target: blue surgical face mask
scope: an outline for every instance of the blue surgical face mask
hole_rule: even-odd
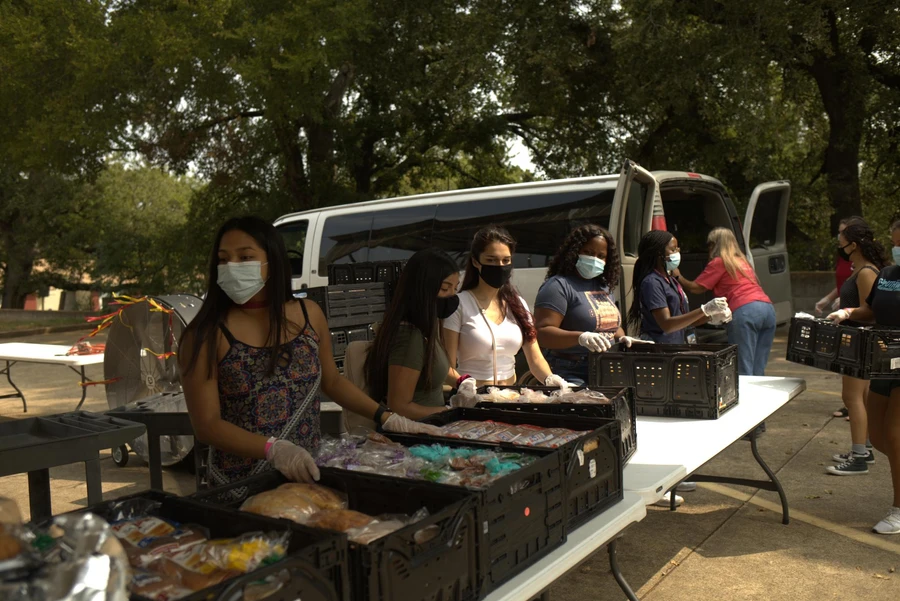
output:
[[[672,271],[679,267],[681,258],[680,252],[676,252],[671,254],[667,257],[665,261],[667,271]]]
[[[892,255],[895,265],[900,265],[900,246],[894,246],[892,249]]]
[[[606,264],[604,260],[588,255],[579,255],[576,265],[576,269],[581,276],[586,279],[593,279],[603,274]]]

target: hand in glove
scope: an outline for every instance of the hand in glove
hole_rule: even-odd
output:
[[[732,313],[730,309],[727,309],[725,313],[715,314],[710,318],[709,323],[713,325],[722,325],[728,323],[732,320]]]
[[[441,436],[441,429],[433,425],[416,422],[392,412],[382,426],[382,429],[387,432],[393,432],[403,434],[423,434],[437,436]]]
[[[623,336],[619,338],[619,342],[624,343],[626,348],[630,348],[634,344],[654,344],[654,341],[648,341],[628,336]]]
[[[287,478],[293,481],[311,482],[319,480],[320,472],[312,456],[304,449],[287,440],[278,439],[270,446],[266,454],[266,460]]]
[[[555,387],[559,388],[564,391],[572,387],[572,385],[565,380],[560,376],[553,374],[549,374],[546,378],[544,382],[545,386],[551,387]]]
[[[827,318],[835,323],[839,323],[849,319],[850,315],[850,311],[846,309],[841,309],[829,314]]]
[[[815,303],[815,313],[818,315],[822,315],[829,303],[828,297],[824,297]]]
[[[592,352],[603,352],[610,349],[612,345],[611,339],[599,333],[593,332],[584,332],[578,337],[578,344]]]
[[[476,393],[476,381],[473,377],[468,377],[460,383],[457,388],[457,394],[466,397],[475,397]]]
[[[722,297],[717,297],[701,306],[702,313],[708,317],[718,314],[723,314],[728,308],[727,298]]]

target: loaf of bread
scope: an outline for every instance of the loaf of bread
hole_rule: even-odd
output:
[[[336,531],[345,532],[353,528],[359,528],[370,524],[375,518],[356,511],[345,509],[331,510],[321,511],[310,518],[306,525]]]
[[[284,518],[300,523],[305,523],[312,515],[321,510],[310,497],[291,487],[280,487],[275,489],[260,493],[246,500],[241,507],[242,511],[275,518]]]
[[[346,502],[338,492],[325,486],[316,484],[294,483],[286,483],[278,488],[288,490],[292,493],[308,497],[319,509],[327,510],[346,509]]]

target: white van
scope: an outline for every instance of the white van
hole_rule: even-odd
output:
[[[474,233],[488,223],[506,227],[519,244],[514,259],[514,282],[531,308],[546,273],[546,266],[565,237],[574,227],[592,222],[610,229],[618,246],[623,271],[616,294],[619,300],[626,294],[624,309],[630,301],[632,272],[641,235],[652,229],[667,229],[678,237],[682,256],[682,271],[687,278],[695,279],[707,261],[706,236],[714,226],[731,227],[755,268],[760,282],[775,305],[778,323],[787,322],[792,314],[790,272],[785,240],[790,186],[785,180],[758,185],[752,194],[742,227],[733,203],[722,183],[711,177],[689,172],[650,172],[627,160],[620,174],[467,189],[357,203],[288,214],[274,222],[287,244],[292,266],[294,290],[328,284],[327,269],[329,264],[406,259],[420,249],[438,246],[464,265]],[[698,308],[701,298],[691,298],[691,307]]]

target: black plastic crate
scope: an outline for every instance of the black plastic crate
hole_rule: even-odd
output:
[[[822,319],[792,318],[786,357],[789,361],[860,379],[887,379],[900,377],[900,329],[880,326],[869,325],[848,321],[838,324]]]
[[[429,510],[429,517],[365,545],[349,541],[352,598],[356,601],[390,601],[396,599],[415,601],[465,601],[477,598],[479,583],[478,544],[480,530],[476,496],[464,488],[323,467],[319,483],[347,494],[350,508],[367,514],[400,513],[412,514],[424,506]],[[247,487],[247,496],[277,487],[286,481],[278,472],[269,472],[195,495],[194,500],[206,503],[236,506],[240,504],[229,492],[236,488]],[[421,543],[415,542],[416,534],[431,526],[437,526],[439,531],[435,537]],[[270,520],[283,526],[293,527],[294,523],[287,520]]]
[[[560,447],[562,467],[564,471],[563,484],[567,507],[567,531],[570,531],[622,499],[623,487],[620,426],[617,420],[613,418],[514,412],[493,409],[471,408],[458,408],[433,415],[421,421],[440,426],[463,420],[500,422],[515,425],[529,425],[547,428],[565,428],[578,431],[585,431],[585,435]],[[459,441],[500,448],[513,447],[517,450],[546,448],[490,443],[454,438],[441,439]]]
[[[589,389],[603,393],[611,400],[610,404],[572,403],[526,403],[504,402],[478,402],[476,408],[518,412],[570,416],[615,419],[619,421],[621,437],[621,454],[624,465],[637,450],[637,427],[636,422],[637,414],[632,387],[617,388],[613,387],[598,387]],[[503,389],[520,390],[525,388],[550,394],[558,389],[551,387],[529,386],[502,386]],[[573,387],[573,391],[583,390],[589,387]],[[487,387],[480,387],[479,392],[486,392]]]
[[[485,489],[467,489],[478,497],[479,531],[480,596],[484,596],[512,577],[524,571],[542,557],[565,542],[567,534],[567,506],[565,500],[565,473],[562,469],[562,453],[557,449],[512,447],[506,444],[508,450],[540,457],[536,462],[498,479]],[[420,444],[429,445],[438,442],[434,437],[388,433],[390,438],[407,446]],[[494,444],[447,438],[440,439],[439,444],[452,447],[502,447]],[[447,485],[439,485],[449,488],[461,488]]]
[[[737,362],[737,349],[736,345],[706,344],[677,345],[673,344],[636,344],[629,349],[620,343],[617,350],[589,354],[589,387],[611,386],[616,387],[630,386],[634,388],[634,396],[638,415],[676,417],[696,419],[716,419],[739,402]]]
[[[289,585],[267,598],[267,601],[293,601],[297,598],[326,601],[345,601],[349,600],[348,553],[346,537],[340,534],[298,526],[292,527],[286,558],[270,566],[218,584],[183,598],[182,601],[207,601],[213,598],[228,600],[241,598],[244,586],[272,573],[288,570],[291,577]],[[146,491],[72,512],[76,513],[91,512],[109,521],[115,520],[116,506],[123,501],[134,499],[145,499],[159,502],[160,506],[149,514],[183,524],[196,524],[207,529],[212,539],[237,537],[248,532],[287,531],[287,525],[252,514],[221,507],[216,507],[157,491]],[[132,601],[147,601],[146,597],[131,595]],[[222,591],[229,591],[229,596],[217,597]]]

